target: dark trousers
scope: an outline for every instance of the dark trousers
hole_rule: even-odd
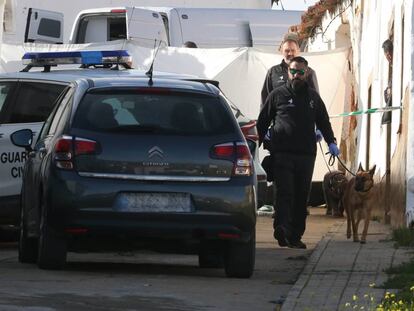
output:
[[[275,217],[273,227],[280,226],[284,229],[287,239],[291,241],[296,241],[301,239],[306,227],[307,207],[307,203],[310,190],[315,160],[315,156],[309,155],[298,155],[283,153],[275,153],[272,160],[274,165],[274,197]]]

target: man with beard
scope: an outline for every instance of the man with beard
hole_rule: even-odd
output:
[[[339,150],[336,143],[325,105],[317,92],[307,84],[308,62],[302,57],[293,57],[290,62],[288,70],[288,82],[272,91],[267,98],[258,118],[257,127],[259,135],[259,143],[262,143],[270,124],[273,124],[271,128],[271,158],[274,178],[275,196],[275,203],[277,207],[277,214],[274,221],[274,235],[280,246],[287,246],[293,248],[307,248],[301,240],[305,230],[307,211],[307,199],[310,188],[316,154],[316,147],[315,126],[322,132],[323,136],[329,147],[329,152],[335,156],[339,155]]]

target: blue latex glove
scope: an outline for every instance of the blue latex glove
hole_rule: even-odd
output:
[[[316,141],[317,142],[319,143],[323,138],[323,136],[320,130],[316,129],[315,131]]]
[[[329,153],[333,156],[338,156],[340,154],[340,150],[339,149],[335,143],[330,143],[329,146]]]

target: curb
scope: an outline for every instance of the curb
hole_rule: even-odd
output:
[[[285,301],[282,306],[281,311],[289,311],[294,310],[297,304],[298,299],[304,289],[308,283],[316,266],[330,242],[335,233],[337,233],[345,221],[335,223],[325,236],[318,242],[309,258],[307,263],[299,278],[290,290]]]

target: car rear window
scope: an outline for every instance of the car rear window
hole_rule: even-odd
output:
[[[106,90],[87,93],[78,107],[73,124],[74,128],[94,131],[117,132],[141,132],[186,135],[205,135],[230,133],[235,131],[235,125],[234,118],[230,110],[226,108],[220,98],[196,93],[176,92],[168,91],[153,93],[129,90]]]

